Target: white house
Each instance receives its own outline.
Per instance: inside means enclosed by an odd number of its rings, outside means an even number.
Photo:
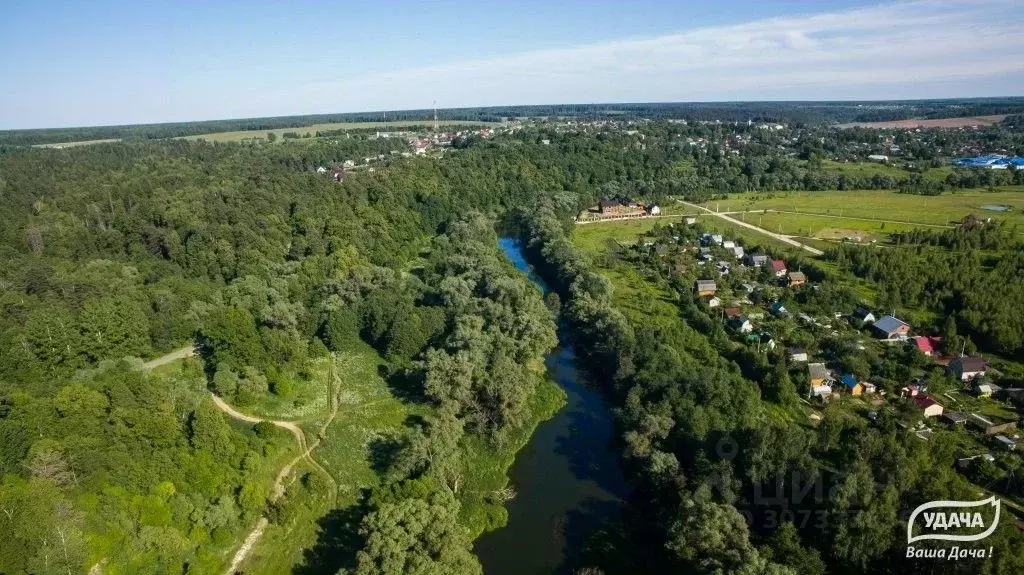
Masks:
[[[889,161],[889,157],[886,155],[877,154],[873,154],[866,157],[868,160],[876,162],[886,163]]]
[[[319,166],[316,170],[317,175],[318,174],[324,174],[328,172],[327,168],[323,166]]]
[[[683,222],[687,225],[692,225],[696,223],[696,218],[694,217],[685,217]]]
[[[730,240],[726,240],[722,242],[722,247],[726,249],[730,249],[730,250],[736,247],[734,241]]]
[[[648,207],[648,210],[647,210],[650,215],[660,215],[661,213],[661,209],[658,205],[654,204],[653,204]]]
[[[709,307],[714,308],[719,307],[721,304],[721,299],[717,297],[713,297],[707,301]]]

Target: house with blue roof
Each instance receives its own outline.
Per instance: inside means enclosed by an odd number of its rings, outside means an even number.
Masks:
[[[872,330],[875,335],[881,339],[892,340],[904,338],[908,335],[910,327],[909,324],[891,315],[887,315],[876,321],[872,326]]]
[[[844,388],[852,395],[861,395],[864,391],[864,386],[861,384],[856,376],[852,374],[843,374],[840,378],[840,385]]]

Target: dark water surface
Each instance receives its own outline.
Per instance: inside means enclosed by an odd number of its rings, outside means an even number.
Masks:
[[[587,386],[575,366],[573,348],[566,343],[565,333],[560,333],[561,344],[546,357],[548,373],[567,393],[567,403],[553,418],[540,424],[527,445],[520,451],[510,471],[511,482],[517,493],[516,498],[508,503],[509,522],[506,527],[485,535],[476,542],[475,549],[487,575],[523,575],[568,572],[588,535],[598,529],[607,519],[617,517],[628,488],[611,443],[614,431],[609,407],[596,389]],[[546,294],[548,288],[527,264],[519,241],[503,237],[498,243],[509,259],[517,268],[527,272]]]

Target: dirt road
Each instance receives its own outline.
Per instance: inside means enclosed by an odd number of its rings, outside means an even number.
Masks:
[[[332,491],[337,492],[337,484],[333,476],[311,456],[311,452],[319,445],[326,429],[337,415],[338,405],[335,393],[330,399],[331,411],[312,443],[307,443],[305,434],[297,422],[265,419],[239,412],[218,396],[211,392],[211,397],[217,407],[228,416],[240,421],[256,424],[266,422],[287,430],[295,437],[300,453],[286,464],[279,472],[275,480],[273,491],[270,498],[271,503],[283,495],[285,490],[285,482],[296,465],[303,460],[322,473],[332,485]],[[246,558],[260,538],[268,524],[267,518],[263,516],[259,520],[235,554],[225,575],[233,575]],[[329,376],[332,380],[335,376],[332,364]],[[333,385],[328,389],[336,389]]]
[[[333,476],[310,455],[319,444],[327,428],[337,415],[338,408],[337,393],[330,392],[330,414],[321,426],[313,443],[308,443],[304,432],[297,422],[281,420],[270,420],[243,413],[235,409],[220,397],[211,392],[211,399],[218,408],[230,418],[253,424],[268,422],[290,432],[295,439],[299,448],[299,454],[282,467],[276,477],[270,501],[275,501],[283,495],[285,490],[285,482],[296,465],[303,460],[322,473],[332,485],[332,491],[337,492],[337,484]],[[236,552],[225,575],[233,575],[261,537],[269,522],[267,518],[262,516]],[[151,360],[142,364],[142,369],[152,369],[179,360],[194,356],[196,351],[194,346],[190,345]],[[332,385],[327,389],[336,390],[337,386],[333,384],[335,376],[333,362],[329,374]],[[92,569],[98,573],[102,566],[98,562]]]
[[[731,223],[757,232],[773,238],[779,241],[792,246],[800,248],[814,255],[823,255],[823,251],[801,243],[788,236],[774,233],[749,223],[734,218],[723,213],[719,213],[695,204],[680,200],[677,201],[687,206],[700,210],[709,214],[720,218]]]
[[[170,363],[174,361],[191,357],[195,355],[196,350],[194,345],[190,345],[171,352],[165,355],[151,360],[142,364],[142,369],[151,369]]]

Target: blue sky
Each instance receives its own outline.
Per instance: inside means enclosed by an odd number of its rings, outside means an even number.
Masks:
[[[0,129],[196,120],[221,118],[397,109],[483,105],[639,101],[874,99],[1024,95],[1024,35],[1018,32],[1020,8],[1013,0],[827,1],[718,0],[714,2],[626,1],[435,1],[289,2],[216,0],[57,2],[8,2],[0,10]]]

